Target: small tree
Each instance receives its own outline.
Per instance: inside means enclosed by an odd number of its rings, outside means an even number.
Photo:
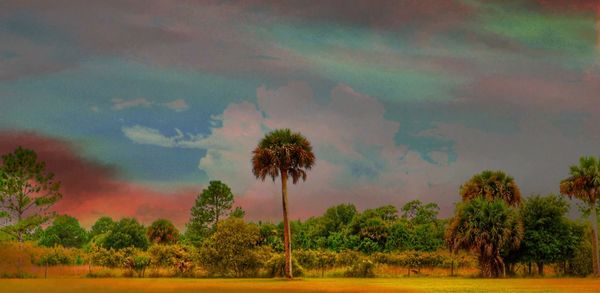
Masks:
[[[220,181],[210,181],[208,188],[204,189],[200,195],[197,198],[194,205],[191,210],[191,217],[190,221],[187,225],[186,237],[194,244],[198,245],[209,233],[210,229],[216,225],[220,220],[228,214],[233,204],[233,194],[228,186]]]
[[[62,197],[60,191],[60,182],[54,180],[54,175],[46,170],[46,164],[38,160],[37,154],[32,150],[19,147],[14,152],[2,156],[2,163],[0,167],[0,219],[4,219],[4,223],[0,225],[2,231],[12,236],[20,242],[24,241],[26,235],[42,224],[48,221],[52,216],[46,211]]]
[[[58,245],[65,247],[71,247],[80,248],[87,240],[87,232],[83,229],[75,218],[67,215],[63,215],[55,218],[51,226],[50,226],[44,231],[40,240],[39,239],[39,244],[44,246],[51,247]]]
[[[157,244],[173,244],[177,242],[179,237],[179,232],[173,224],[169,220],[163,219],[158,219],[149,226],[147,230],[147,236],[150,242]]]
[[[115,224],[111,230],[110,229],[98,243],[103,247],[109,249],[113,249],[117,250],[130,247],[144,249],[144,250],[148,248],[149,244],[148,238],[146,236],[146,230],[144,226],[139,223],[135,218],[125,218],[115,223]]]
[[[563,199],[555,195],[543,196],[536,195],[526,199],[520,211],[524,226],[524,237],[518,252],[522,261],[536,263],[538,267],[538,275],[544,275],[544,265],[566,260],[572,256],[580,241],[578,235],[574,233],[572,228],[566,217],[569,207],[568,203]]]
[[[99,218],[92,226],[89,234],[90,240],[98,235],[105,234],[112,230],[115,224],[115,223],[112,218],[105,216]]]
[[[215,232],[208,238],[204,242],[200,250],[200,257],[202,263],[211,275],[232,276],[239,277],[255,275],[257,271],[265,260],[261,258],[260,252],[258,248],[258,243],[260,235],[259,228],[254,224],[245,223],[241,218],[229,218],[220,222],[217,226]]]

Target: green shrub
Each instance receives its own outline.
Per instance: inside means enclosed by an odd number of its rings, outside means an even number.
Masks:
[[[170,269],[178,276],[183,277],[192,275],[195,267],[195,261],[197,258],[197,251],[191,246],[175,244],[176,245],[154,245],[150,247],[148,251],[151,261],[151,266],[155,268],[166,268]]]
[[[199,254],[202,265],[207,271],[209,275],[217,275],[227,277],[245,277],[256,276],[259,270],[264,264],[266,260],[268,260],[270,249],[265,249],[258,246],[259,236],[259,228],[254,224],[245,223],[242,218],[229,218],[217,224],[214,234],[207,238],[200,249]]]
[[[136,273],[138,277],[144,277],[145,270],[150,264],[150,257],[146,252],[137,251],[124,259],[124,268],[129,271],[127,272]]]
[[[374,271],[375,267],[375,265],[371,260],[365,259],[361,259],[351,266],[344,274],[345,277],[366,278],[370,278],[375,277]]]
[[[268,277],[281,277],[285,276],[285,259],[284,254],[273,254],[269,260],[267,261],[266,265],[268,272]],[[294,276],[299,277],[304,276],[304,270],[295,257],[292,257],[292,271]]]

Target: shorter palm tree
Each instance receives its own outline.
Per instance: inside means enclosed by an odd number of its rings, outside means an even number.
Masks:
[[[477,254],[482,277],[496,277],[505,276],[506,271],[504,262],[501,256],[501,250],[507,248],[514,248],[518,247],[523,237],[523,226],[516,211],[501,199],[488,200],[482,197],[476,198],[459,204],[454,218],[452,219],[446,232],[446,240],[453,252],[463,249],[467,249],[472,251]]]
[[[577,198],[583,201],[589,206],[591,211],[590,216],[590,220],[592,228],[592,251],[593,269],[595,277],[600,277],[600,262],[598,252],[598,227],[597,212],[596,208],[597,202],[600,197],[600,158],[592,157],[582,157],[579,161],[579,165],[574,165],[570,167],[570,176],[560,182],[560,190],[561,194]]]
[[[521,193],[519,188],[512,177],[501,171],[493,171],[487,170],[475,175],[461,186],[459,191],[464,202],[478,197],[483,197],[489,200],[492,200],[498,198],[503,200],[511,206],[518,206],[521,202]]]

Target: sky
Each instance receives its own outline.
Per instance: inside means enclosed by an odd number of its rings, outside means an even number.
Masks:
[[[250,167],[251,152],[262,136],[274,129],[287,128],[301,132],[312,142],[317,160],[306,181],[290,187],[290,214],[295,220],[322,214],[328,206],[353,202],[360,210],[388,204],[399,206],[413,199],[440,204],[441,216],[450,216],[459,197],[457,188],[474,174],[486,169],[503,170],[514,177],[524,195],[557,193],[560,180],[568,176],[568,167],[584,155],[600,155],[600,1],[562,0],[516,1],[445,0],[367,1],[350,0],[314,1],[75,1],[0,1],[0,153],[8,153],[18,146],[33,148],[62,183],[63,198],[53,209],[76,217],[87,227],[100,216],[135,217],[145,223],[167,217],[183,228],[196,195],[213,179],[228,183],[249,220],[278,220],[281,216],[280,182],[255,180]]]

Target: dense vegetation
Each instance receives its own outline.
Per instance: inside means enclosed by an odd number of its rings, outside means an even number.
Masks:
[[[458,192],[462,197],[453,217],[444,220],[438,217],[439,205],[412,200],[399,207],[388,205],[360,211],[352,204],[346,203],[328,208],[322,215],[303,220],[274,223],[244,221],[244,211],[239,207],[233,208],[234,194],[224,182],[212,181],[199,195],[190,212],[190,220],[183,234],[167,219],[158,219],[146,227],[133,218],[113,219],[102,216],[86,231],[73,216],[47,214],[46,209],[61,198],[57,183],[32,151],[19,148],[13,153],[4,155],[0,171],[0,215],[3,219],[0,235],[0,271],[4,276],[25,275],[27,266],[48,267],[64,265],[86,265],[89,277],[121,275],[130,276],[159,276],[290,277],[293,270],[294,275],[364,277],[391,274],[399,270],[405,275],[422,274],[424,268],[438,268],[453,276],[461,268],[477,268],[481,277],[500,277],[510,275],[544,275],[549,267],[557,275],[587,275],[593,273],[597,259],[597,240],[595,210],[600,176],[597,159],[583,159],[578,167],[571,167],[571,176],[561,183],[561,193],[583,199],[593,223],[571,220],[566,216],[570,206],[563,197],[555,195],[522,197],[518,186],[513,178],[500,171],[483,171],[464,183]],[[314,157],[299,158],[310,146],[302,145],[304,138],[284,131],[260,144],[254,154],[255,175],[260,179],[291,176],[293,182],[303,179],[314,162]],[[270,161],[287,160],[283,167]],[[301,144],[292,147],[282,140]],[[295,250],[292,258],[291,247]]]

